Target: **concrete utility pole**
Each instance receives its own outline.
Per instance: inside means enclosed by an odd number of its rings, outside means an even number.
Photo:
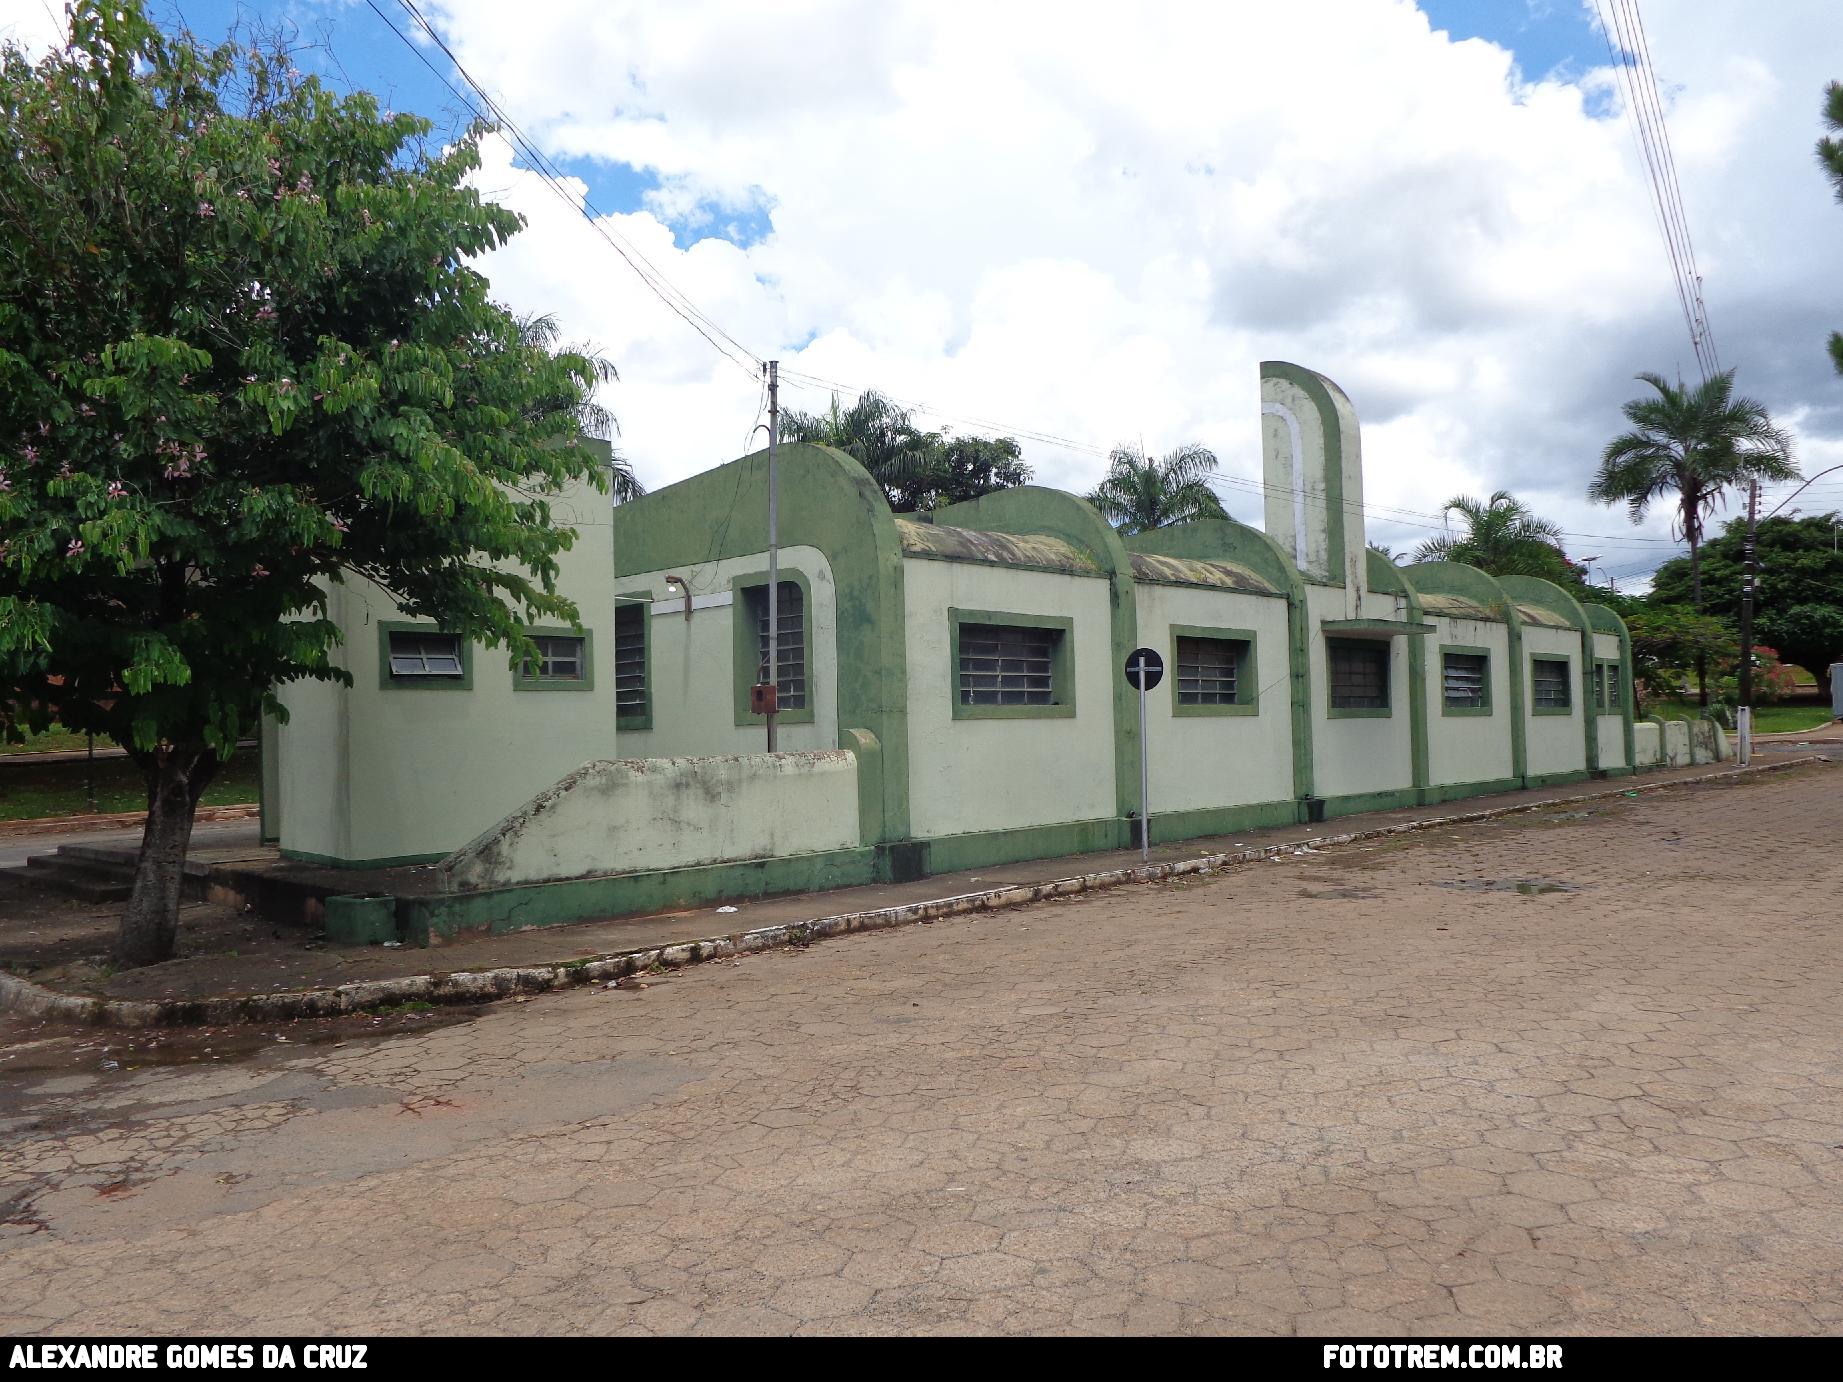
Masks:
[[[778,579],[778,361],[767,362],[770,445],[769,450],[767,536],[768,546],[768,651],[765,702],[766,747],[770,753],[777,751],[777,733],[779,642]]]
[[[1743,551],[1744,576],[1739,649],[1737,728],[1739,764],[1745,766],[1750,762],[1752,743],[1752,718],[1754,683],[1752,661],[1752,630],[1756,598],[1756,538],[1759,489],[1756,481],[1750,481],[1747,522]]]

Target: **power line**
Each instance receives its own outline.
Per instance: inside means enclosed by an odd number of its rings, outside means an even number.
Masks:
[[[412,0],[399,0],[399,4],[449,60],[492,118],[461,93],[408,35],[389,19],[374,0],[365,0],[367,6],[482,124],[499,126],[549,189],[587,221],[592,229],[622,258],[654,295],[727,359],[756,379],[763,363],[706,315],[635,247],[609,228],[585,192],[579,199],[562,185],[562,174],[460,62]]]

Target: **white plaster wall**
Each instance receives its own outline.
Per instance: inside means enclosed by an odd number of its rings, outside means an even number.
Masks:
[[[1116,815],[1112,707],[1114,677],[1109,584],[1105,579],[907,557],[903,559],[910,751],[911,830],[919,839],[1106,818]],[[957,669],[952,667],[949,612],[953,608],[1072,617],[1076,714],[1068,719],[953,719]]]
[[[1346,618],[1346,593],[1338,588],[1310,585],[1306,587],[1312,634],[1310,642],[1312,720],[1315,739],[1314,776],[1316,795],[1327,798],[1359,793],[1412,789],[1413,780],[1409,661],[1405,637],[1391,638],[1391,715],[1386,718],[1329,718],[1329,683],[1323,620]],[[1364,597],[1357,617],[1406,620],[1406,608],[1391,594],[1371,593]]]
[[[652,729],[621,731],[621,752],[630,758],[765,752],[765,728],[758,723],[735,724],[735,619],[740,616],[730,591],[733,578],[766,572],[769,558],[765,552],[620,578],[615,594],[649,593],[656,601],[672,603],[671,610],[649,611]],[[779,722],[776,745],[783,752],[838,748],[836,582],[829,563],[818,549],[806,545],[782,548],[778,559],[784,581],[796,571],[808,581],[811,608],[807,612],[810,677],[808,691],[814,714],[811,724]],[[666,587],[667,573],[686,577],[695,600],[713,598],[719,602],[694,610],[688,622],[682,612],[682,592]]]
[[[1635,766],[1642,768],[1659,766],[1664,758],[1660,728],[1655,722],[1641,721],[1634,725]]]
[[[1136,588],[1137,622],[1140,644],[1157,649],[1165,657],[1166,681],[1147,696],[1149,763],[1153,814],[1277,801],[1292,800],[1291,685],[1286,600],[1222,590],[1142,584]],[[1258,693],[1258,715],[1180,716],[1173,712],[1177,653],[1170,629],[1173,624],[1250,630],[1256,634],[1252,682]]]
[[[1440,785],[1496,781],[1513,775],[1511,667],[1507,626],[1499,622],[1436,616],[1439,631],[1426,637],[1425,663],[1430,783]],[[1446,644],[1487,649],[1490,715],[1448,715],[1444,709],[1442,650]]]
[[[1626,757],[1623,713],[1617,706],[1611,713],[1596,712],[1596,725],[1598,748],[1598,764],[1601,769],[1627,767]],[[1620,641],[1617,636],[1596,632],[1593,636],[1596,658],[1618,662],[1621,657]],[[1620,673],[1622,681],[1629,677],[1629,669],[1622,667]]]
[[[516,692],[506,650],[472,647],[472,689],[379,686],[378,622],[404,618],[389,594],[367,581],[351,578],[331,592],[330,610],[346,636],[338,658],[354,677],[350,690],[299,682],[281,691],[291,722],[280,730],[283,777],[282,848],[292,853],[352,862],[434,857],[450,852],[589,759],[613,756],[615,750],[609,500],[584,487],[555,503],[557,520],[579,530],[575,546],[559,556],[559,589],[577,602],[592,644],[593,690]]]
[[[849,752],[836,751],[590,762],[461,849],[442,866],[450,886],[478,888],[822,852],[858,845],[857,762]]]
[[[1525,706],[1527,729],[1527,771],[1531,776],[1586,770],[1584,715],[1589,713],[1582,677],[1582,640],[1579,630],[1524,623],[1523,665],[1518,672],[1524,679]],[[1567,658],[1570,670],[1571,707],[1568,715],[1535,715],[1530,663],[1533,656]]]

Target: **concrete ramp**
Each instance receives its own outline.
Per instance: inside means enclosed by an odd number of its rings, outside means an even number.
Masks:
[[[603,760],[585,764],[438,864],[445,891],[465,891],[820,853],[859,846],[858,760],[844,749],[730,756]]]

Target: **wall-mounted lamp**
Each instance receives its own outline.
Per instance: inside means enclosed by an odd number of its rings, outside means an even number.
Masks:
[[[692,595],[687,582],[682,576],[669,574],[664,577],[667,588],[676,588],[683,594],[684,618],[688,621],[692,618]]]

